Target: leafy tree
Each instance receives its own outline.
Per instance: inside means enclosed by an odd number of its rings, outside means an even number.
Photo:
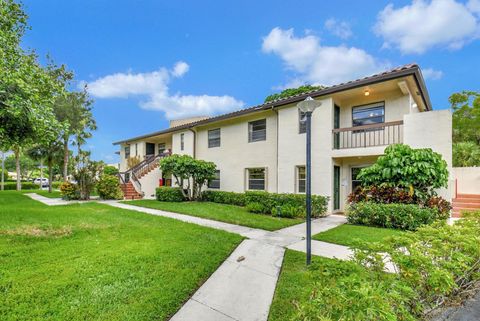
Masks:
[[[460,142],[453,144],[453,166],[458,167],[469,167],[480,166],[480,146],[472,142]]]
[[[181,187],[182,189],[183,196],[190,201],[199,200],[201,196],[202,187],[208,183],[211,180],[215,178],[215,173],[216,167],[214,163],[195,159],[193,157],[186,155],[177,155],[175,154],[160,160],[160,167],[163,173],[167,175],[173,175],[176,181],[177,185]]]
[[[90,153],[88,152],[81,151],[80,155],[77,155],[76,159],[77,163],[77,167],[73,173],[73,177],[77,183],[78,191],[79,195],[78,196],[80,200],[88,200],[94,188],[98,178],[103,169],[103,162],[98,162],[90,160]]]
[[[266,103],[272,101],[304,93],[316,90],[324,89],[325,87],[323,86],[303,85],[297,88],[290,88],[286,89],[279,93],[273,94],[266,97],[264,102]]]
[[[63,178],[65,182],[67,180],[69,163],[69,157],[70,153],[69,149],[70,137],[74,137],[74,143],[77,147],[77,155],[79,155],[81,151],[81,146],[86,142],[84,141],[92,136],[91,131],[96,129],[96,123],[93,117],[92,108],[93,100],[90,99],[85,88],[82,92],[72,92],[60,97],[55,101],[54,110],[57,120],[64,125],[63,129],[61,133],[61,137],[63,144],[64,153],[63,168]]]
[[[33,173],[37,169],[37,164],[29,157],[25,155],[20,155],[18,159],[18,163],[20,168],[20,173],[19,178],[25,180],[30,179]],[[15,172],[16,170],[17,160],[14,154],[5,157],[5,169],[10,172]]]
[[[11,0],[0,0],[0,132],[0,147],[5,150],[13,150],[16,160],[17,182],[17,190],[21,189],[20,170],[20,158],[24,149],[35,141],[49,141],[55,139],[55,130],[58,125],[52,111],[52,105],[55,97],[63,92],[65,77],[70,77],[63,67],[50,66],[43,68],[38,62],[35,52],[23,50],[20,45],[22,37],[28,28],[26,15],[23,11],[21,5]]]
[[[27,153],[31,159],[39,161],[45,162],[48,168],[49,182],[49,188],[48,190],[50,194],[52,192],[53,172],[53,168],[55,163],[59,163],[62,159],[63,155],[63,149],[61,145],[58,141],[54,141],[44,145],[38,145],[28,150]]]
[[[452,94],[449,98],[453,112],[453,140],[455,143],[462,142],[473,142],[480,146],[480,92],[464,91],[462,92]]]
[[[369,167],[362,169],[358,176],[364,186],[378,186],[397,187],[410,189],[420,197],[435,194],[434,189],[443,187],[447,187],[448,179],[448,173],[446,161],[442,159],[441,155],[433,151],[429,148],[421,149],[414,149],[407,145],[401,144],[389,145],[385,150],[385,154],[377,159],[376,163]]]
[[[119,172],[118,168],[117,167],[108,165],[103,168],[103,174],[106,175],[110,175],[114,176],[118,174]]]

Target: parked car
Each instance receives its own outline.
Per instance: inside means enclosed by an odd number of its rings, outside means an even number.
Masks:
[[[35,178],[33,181],[33,183],[38,185],[42,187],[47,187],[49,186],[49,182],[48,178]]]

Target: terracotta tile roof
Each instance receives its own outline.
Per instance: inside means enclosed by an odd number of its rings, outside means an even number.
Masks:
[[[277,107],[302,100],[309,96],[314,97],[322,96],[350,89],[410,75],[414,75],[418,86],[427,109],[431,111],[431,103],[425,85],[423,77],[417,64],[412,63],[401,66],[369,76],[346,82],[299,94],[279,99],[243,109],[193,122],[173,127],[159,131],[113,143],[114,145],[149,137],[177,131],[183,130],[221,120],[252,113]]]

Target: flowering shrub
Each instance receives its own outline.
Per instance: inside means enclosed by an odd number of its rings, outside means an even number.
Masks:
[[[123,199],[123,193],[120,187],[119,179],[117,177],[110,175],[102,175],[96,185],[96,189],[100,198],[105,199]]]
[[[78,186],[75,184],[68,182],[63,182],[59,187],[63,199],[67,200],[71,200],[78,199],[79,197]]]

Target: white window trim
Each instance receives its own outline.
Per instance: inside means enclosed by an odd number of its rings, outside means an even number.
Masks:
[[[268,167],[264,166],[263,167],[261,166],[255,167],[257,166],[253,166],[251,167],[245,168],[244,175],[244,190],[247,191],[268,191]],[[249,170],[253,170],[251,169],[264,169],[265,174],[264,183],[264,190],[260,190],[252,189],[254,190],[249,189]]]
[[[306,165],[297,165],[294,167],[295,177],[295,183],[294,181],[295,187],[295,193],[298,194],[304,194],[307,192],[300,192],[299,189],[299,168],[304,166],[306,171]],[[306,187],[306,176],[305,178],[305,189]]]

